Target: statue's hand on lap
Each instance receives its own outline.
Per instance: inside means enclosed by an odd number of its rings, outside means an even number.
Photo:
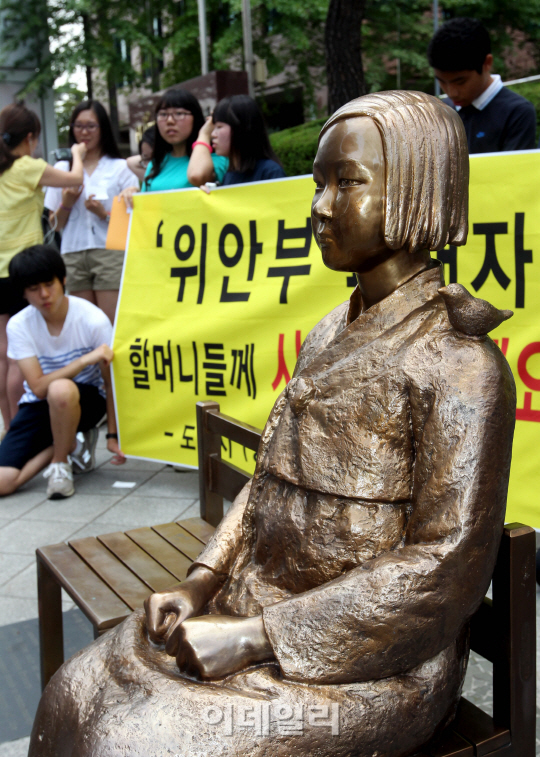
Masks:
[[[217,679],[233,674],[252,665],[273,658],[273,651],[265,631],[262,616],[243,618],[215,615],[188,619],[174,630],[178,639],[176,659],[179,669],[187,674],[205,679]]]
[[[178,628],[184,621],[200,612],[223,579],[205,567],[197,567],[182,583],[168,590],[152,594],[144,602],[147,628],[150,639],[157,644],[165,643],[167,653],[172,656],[176,656],[178,640]]]

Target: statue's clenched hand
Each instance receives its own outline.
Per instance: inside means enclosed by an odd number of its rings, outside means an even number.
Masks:
[[[241,618],[218,615],[209,615],[187,620],[178,627],[177,663],[180,671],[206,679],[214,679],[221,678],[239,671],[253,664],[273,658],[273,651],[265,631],[262,616],[257,616],[250,618]]]
[[[168,590],[156,593],[149,596],[144,603],[148,633],[152,641],[156,643],[165,643],[167,653],[172,656],[176,656],[178,641],[178,629],[185,620],[199,613],[220,583],[222,579],[209,569],[199,566],[180,584]]]

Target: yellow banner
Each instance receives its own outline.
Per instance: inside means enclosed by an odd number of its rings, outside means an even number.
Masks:
[[[143,194],[135,197],[115,333],[114,379],[121,446],[126,455],[191,466],[197,466],[195,402],[204,399],[217,400],[225,413],[262,428],[274,402],[292,374],[299,348],[308,331],[330,310],[349,296],[354,279],[325,269],[311,234],[309,213],[314,184],[310,176],[286,180],[234,186],[212,191],[209,196],[198,190]],[[534,456],[540,431],[540,313],[535,312],[540,272],[540,199],[537,187],[540,170],[540,152],[475,156],[471,160],[470,232],[467,247],[444,250],[437,255],[444,261],[446,282],[457,280],[475,294],[516,313],[492,335],[505,353],[515,375],[518,394],[518,410],[507,520],[519,520],[540,528],[540,507],[533,497],[540,481]],[[235,445],[221,452],[241,467],[253,469],[254,454]]]

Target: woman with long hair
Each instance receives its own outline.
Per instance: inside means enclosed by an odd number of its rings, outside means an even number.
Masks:
[[[199,187],[207,182],[222,181],[228,167],[227,157],[212,154],[211,135],[213,125],[210,116],[205,121],[200,104],[194,95],[185,90],[174,88],[165,92],[156,106],[155,117],[157,127],[152,160],[148,166],[141,190],[143,192],[150,192]],[[128,205],[132,206],[132,195],[139,190],[134,186],[122,193]]]
[[[67,286],[71,294],[88,300],[102,309],[113,323],[115,313],[125,250],[106,250],[105,245],[113,198],[134,182],[134,176],[121,156],[114,137],[110,120],[102,104],[94,100],[80,102],[74,110],[70,120],[69,133],[69,145],[85,144],[87,151],[84,161],[84,177],[78,187],[65,190],[51,189],[46,192],[45,205],[51,212],[50,216],[53,226],[63,230],[61,252],[64,256],[67,272]],[[56,165],[59,170],[67,171],[70,167],[68,161],[62,161]]]
[[[213,113],[212,145],[217,155],[229,157],[229,169],[221,184],[228,185],[280,178],[287,176],[271,146],[262,113],[256,101],[247,95],[236,95],[222,99],[218,104]]]
[[[26,301],[15,293],[9,281],[8,268],[10,261],[14,255],[29,246],[43,242],[43,231],[41,223],[43,208],[43,186],[74,187],[81,183],[83,173],[82,162],[86,147],[82,145],[73,151],[73,165],[69,172],[60,171],[48,165],[44,159],[32,157],[37,147],[41,130],[41,125],[38,116],[21,102],[6,106],[0,113],[0,409],[6,431],[17,410],[17,402],[22,393],[22,377],[14,361],[8,361],[6,328],[9,318],[27,305]]]

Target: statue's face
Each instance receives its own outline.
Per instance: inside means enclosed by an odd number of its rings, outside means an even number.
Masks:
[[[369,269],[380,255],[389,253],[384,238],[385,165],[382,141],[378,130],[373,121],[365,117],[358,117],[338,122],[325,133],[320,143],[314,165],[315,194],[312,204],[312,223],[314,235],[326,266],[337,271],[359,272]]]

